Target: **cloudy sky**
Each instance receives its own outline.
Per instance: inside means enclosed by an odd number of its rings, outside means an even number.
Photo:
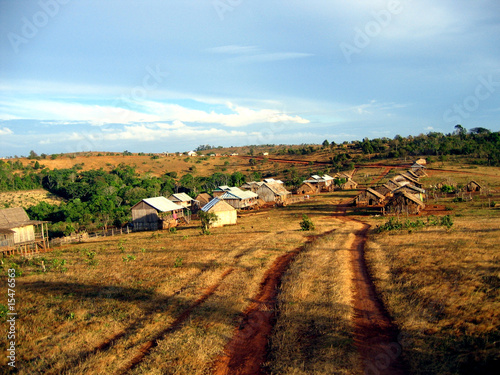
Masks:
[[[0,0],[0,156],[27,155],[30,150],[47,153],[82,151],[187,151],[201,144],[219,145],[320,143],[325,139],[337,142],[354,139],[416,135],[430,131],[451,132],[457,123],[469,128],[480,126],[500,131],[500,2],[496,0],[417,0],[274,0]]]

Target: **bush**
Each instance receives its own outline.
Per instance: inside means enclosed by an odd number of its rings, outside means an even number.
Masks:
[[[305,214],[303,214],[302,217],[302,221],[300,224],[302,232],[303,231],[307,231],[314,230],[315,228],[314,224],[309,217]]]

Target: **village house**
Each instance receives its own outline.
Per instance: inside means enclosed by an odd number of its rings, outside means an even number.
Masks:
[[[385,199],[385,196],[383,195],[371,188],[368,188],[364,190],[355,198],[354,203],[357,206],[380,206]]]
[[[132,216],[132,225],[134,231],[140,231],[164,229],[177,226],[178,220],[183,217],[188,223],[190,219],[190,214],[184,212],[184,208],[168,199],[162,196],[161,197],[145,198],[131,208]]]
[[[422,183],[421,183],[416,179],[405,173],[404,173],[394,177],[392,180],[401,185],[405,185],[405,181],[410,184],[421,188],[422,187]]]
[[[356,189],[358,185],[358,183],[351,179],[348,180],[340,186],[340,189],[343,190],[349,190]]]
[[[12,251],[17,250],[21,252],[33,252],[46,251],[49,249],[48,238],[48,233],[47,222],[42,221],[30,220],[25,210],[20,207],[0,209],[0,251]]]
[[[413,195],[419,198],[422,202],[426,200],[427,199],[427,195],[426,190],[423,189],[412,185],[411,184],[407,184],[407,185],[402,186],[392,191],[392,194],[396,194],[400,192],[405,192]]]
[[[220,195],[216,195],[216,190],[214,190],[214,197],[220,198],[220,199],[225,201],[233,207],[237,209],[243,209],[250,208],[258,204],[258,196],[256,193],[249,191],[244,191],[236,187],[219,186],[217,193],[221,190],[225,191]]]
[[[255,193],[258,194],[259,198],[267,202],[275,202],[281,204],[285,204],[291,196],[292,193],[290,191],[286,190],[282,183],[280,183],[273,179],[274,182],[265,182],[257,189]]]
[[[237,210],[225,201],[218,198],[214,198],[202,208],[202,211],[210,213],[214,213],[217,217],[217,221],[211,224],[210,227],[221,227],[225,225],[237,224]]]
[[[195,199],[196,202],[198,202],[198,206],[201,208],[207,204],[212,198],[212,197],[210,194],[206,193],[200,193]]]
[[[314,185],[318,186],[318,191],[332,191],[334,186],[334,178],[326,174],[322,176],[317,175],[313,175],[308,179],[303,182],[308,183]]]
[[[468,192],[477,192],[481,191],[482,188],[480,184],[473,180],[472,180],[465,186],[465,190]]]
[[[426,164],[426,159],[424,158],[420,158],[418,159],[414,162],[420,165],[425,166]]]
[[[419,214],[420,211],[425,208],[425,204],[415,195],[404,191],[401,191],[396,193],[391,197],[388,200],[384,208],[384,214]]]
[[[306,182],[303,182],[297,190],[296,193],[299,194],[314,194],[319,193],[319,187],[318,185],[314,185],[310,183]]]
[[[191,157],[196,156],[197,156],[197,153],[194,151],[189,151],[188,153],[187,151],[187,156]]]
[[[188,195],[185,193],[175,193],[177,194],[172,194],[168,199],[173,202],[185,208],[191,208],[192,204],[194,200]]]

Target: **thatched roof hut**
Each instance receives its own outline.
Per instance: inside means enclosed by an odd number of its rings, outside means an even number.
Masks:
[[[389,198],[385,206],[385,213],[390,214],[418,214],[421,210],[425,208],[425,204],[415,195],[409,193],[405,191],[399,191]]]
[[[480,184],[473,180],[467,184],[465,188],[467,192],[477,192],[481,191],[482,187]]]

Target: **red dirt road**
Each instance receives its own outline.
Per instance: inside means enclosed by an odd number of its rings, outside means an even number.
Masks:
[[[376,294],[375,288],[369,276],[364,256],[364,248],[370,226],[360,222],[363,226],[355,233],[356,237],[351,249],[355,288],[354,307],[355,315],[354,319],[355,329],[355,343],[362,358],[364,371],[365,374],[406,374],[400,358],[402,348],[398,341],[398,332],[383,305]]]
[[[232,338],[226,346],[223,354],[216,359],[213,366],[213,374],[218,375],[236,375],[265,374],[261,368],[266,358],[266,351],[267,339],[270,334],[273,327],[274,309],[276,303],[277,289],[282,277],[288,266],[302,249],[297,249],[279,257],[265,274],[258,293],[253,299],[253,301],[243,313],[243,319],[239,327],[235,331]]]

